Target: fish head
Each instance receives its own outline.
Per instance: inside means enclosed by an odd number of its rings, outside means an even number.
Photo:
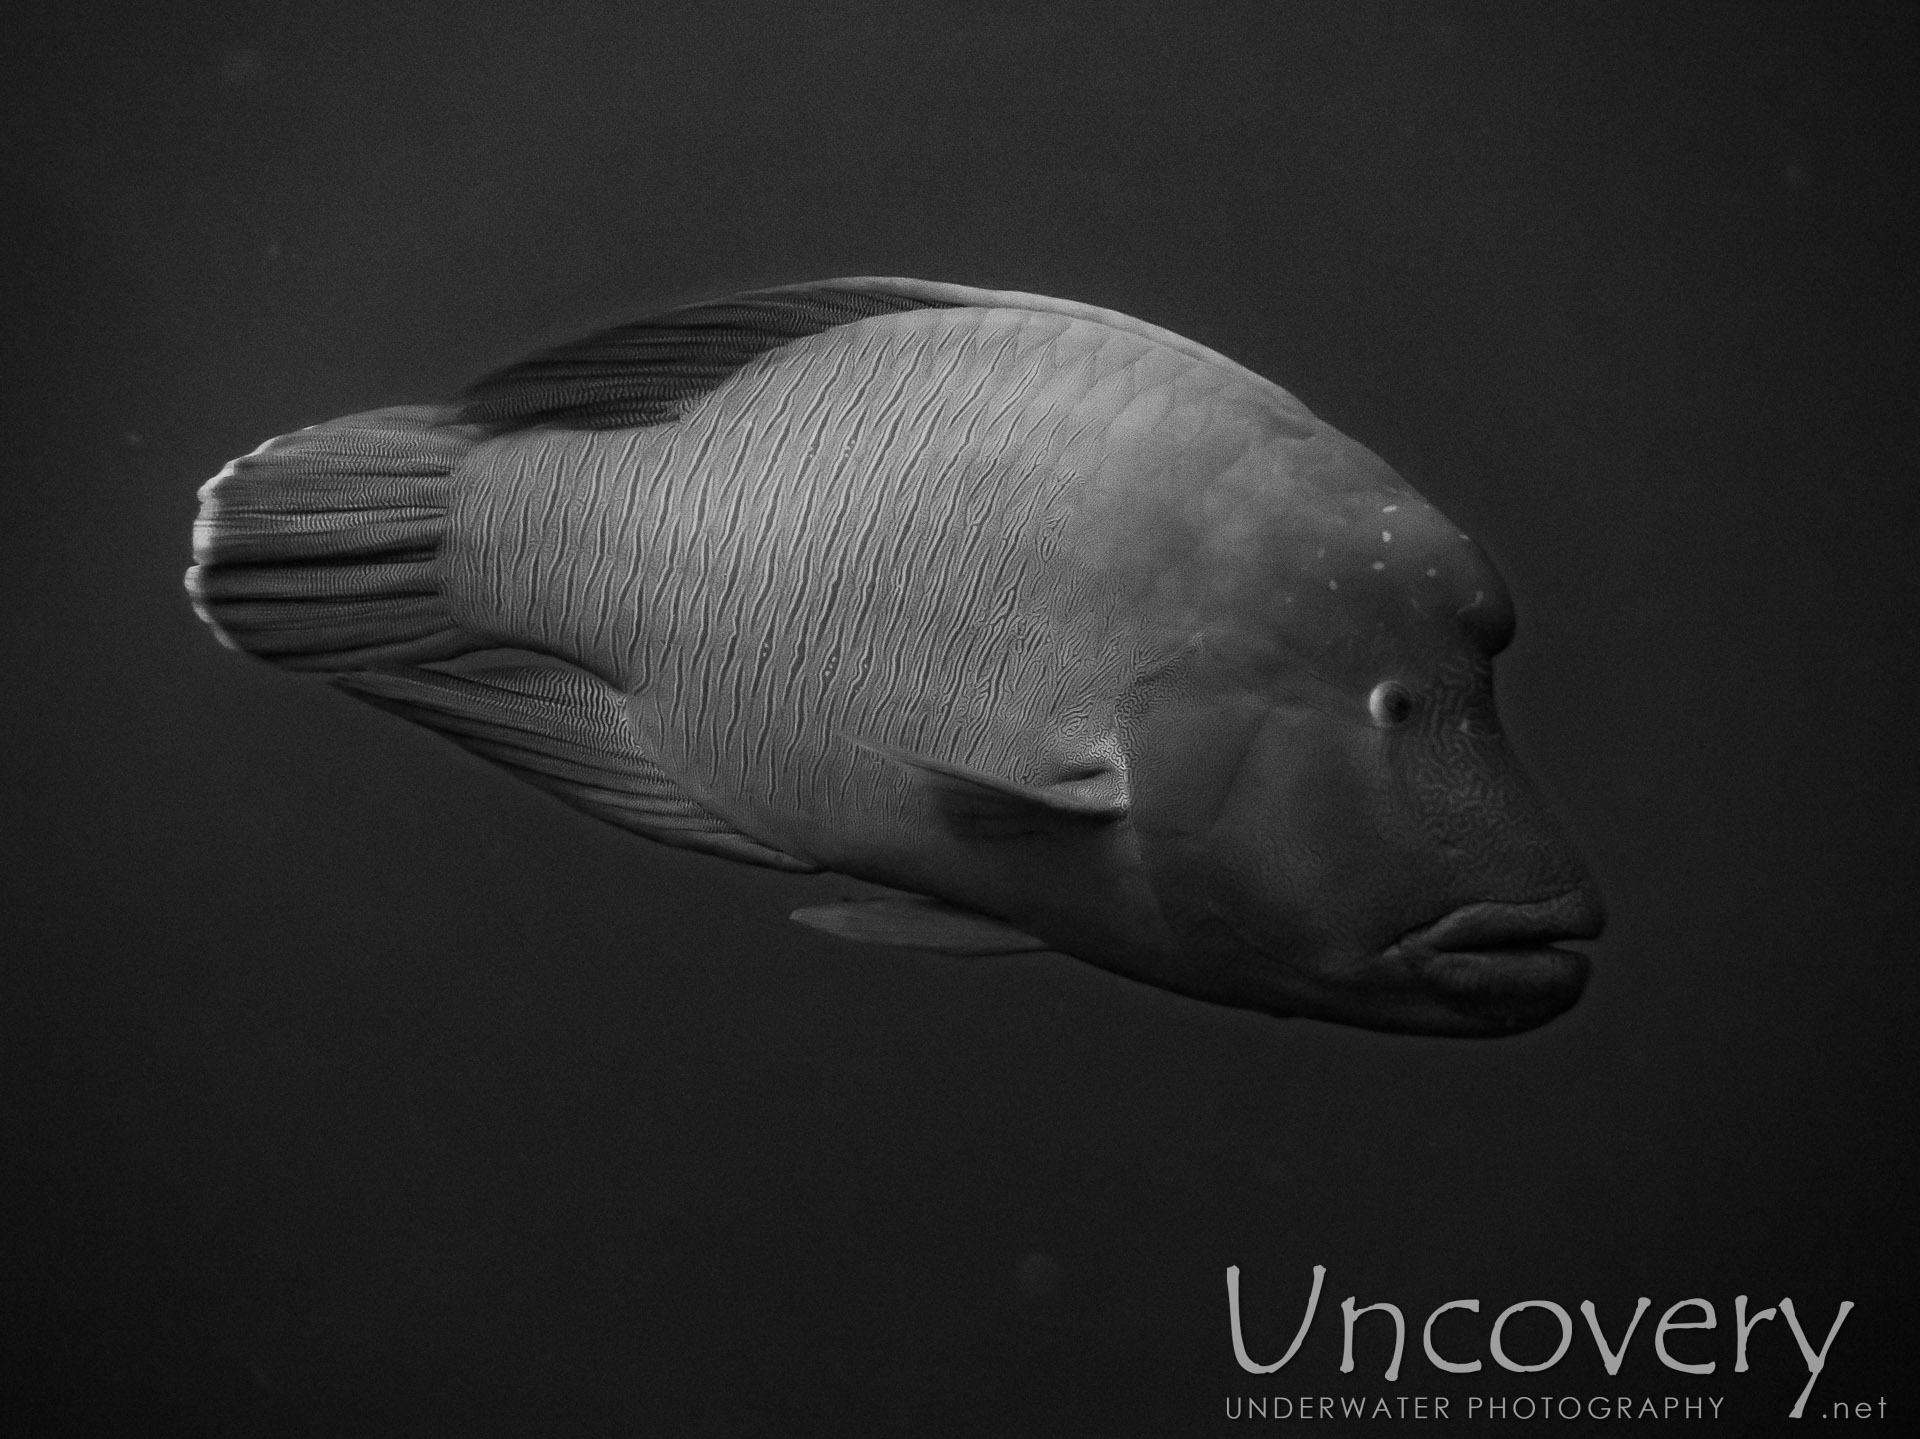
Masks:
[[[1127,727],[1133,819],[1143,865],[1178,952],[1179,987],[1231,1005],[1397,1032],[1500,1036],[1538,1026],[1573,1005],[1587,981],[1589,960],[1559,943],[1599,934],[1603,907],[1593,879],[1510,749],[1493,703],[1493,659],[1513,634],[1513,603],[1487,555],[1396,478],[1328,505],[1288,504],[1258,538],[1259,564],[1245,564],[1247,546],[1211,558],[1212,601],[1183,607],[1200,631],[1129,694]]]

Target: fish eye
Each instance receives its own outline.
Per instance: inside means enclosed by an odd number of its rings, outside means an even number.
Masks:
[[[1414,697],[1406,686],[1396,681],[1388,680],[1376,685],[1369,695],[1368,704],[1370,716],[1375,724],[1382,727],[1398,726],[1409,718],[1414,708]]]

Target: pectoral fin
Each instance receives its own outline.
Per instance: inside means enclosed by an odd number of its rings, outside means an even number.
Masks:
[[[1044,942],[1002,921],[925,896],[848,901],[792,911],[793,921],[849,941],[928,950],[949,955],[980,956],[1043,951],[1050,947]]]
[[[904,770],[933,798],[953,832],[971,838],[999,838],[1046,833],[1110,824],[1125,818],[1129,810],[1127,775],[1117,758],[1095,753],[1071,775],[1051,784],[1035,785],[1007,780],[875,742],[848,737],[858,747]]]

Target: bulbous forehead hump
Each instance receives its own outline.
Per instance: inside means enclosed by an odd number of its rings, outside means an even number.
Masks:
[[[1483,549],[1372,452],[1329,427],[1318,424],[1310,435],[1279,434],[1250,449],[1209,487],[1200,505],[1198,580],[1210,630],[1225,624],[1295,655],[1340,655],[1363,669],[1467,645],[1486,655],[1501,649],[1511,636],[1514,613],[1507,588]]]

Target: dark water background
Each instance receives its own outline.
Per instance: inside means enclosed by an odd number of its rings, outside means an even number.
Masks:
[[[1920,58],[1913,7],[1833,4],[445,5],[29,7],[10,16],[5,52],[5,807],[0,910],[0,1409],[34,1434],[1178,1434],[1219,1432],[1232,1395],[1518,1394],[1726,1395],[1724,1431],[1771,1426],[1806,1376],[1783,1322],[1755,1331],[1752,1373],[1731,1375],[1733,1296],[1792,1297],[1816,1336],[1854,1299],[1813,1402],[1887,1398],[1889,1418],[1915,1411],[1910,1135],[1916,986],[1914,131],[1899,100]],[[681,855],[607,830],[419,731],[214,646],[179,591],[196,484],[265,436],[362,407],[435,397],[532,345],[656,302],[843,273],[905,273],[1084,298],[1171,326],[1270,374],[1380,452],[1496,555],[1519,598],[1520,638],[1501,665],[1505,719],[1608,889],[1614,918],[1581,1007],[1535,1035],[1491,1044],[1397,1038],[1217,1011],[1059,960],[956,961],[842,947],[783,918],[835,888]],[[1491,1316],[1518,1299],[1595,1300],[1614,1335],[1638,1294],[1655,1300],[1618,1379],[1604,1376],[1585,1331],[1553,1372],[1441,1376],[1412,1347],[1389,1386],[1383,1320],[1363,1320],[1358,1373],[1340,1376],[1338,1302],[1395,1300],[1416,1325],[1441,1299],[1479,1297],[1455,1347],[1483,1355]],[[1276,1382],[1242,1374],[1228,1344],[1223,1268],[1244,1268],[1255,1355],[1278,1357],[1316,1261],[1331,1270],[1316,1329]],[[1722,1326],[1673,1343],[1720,1370],[1699,1380],[1659,1366],[1650,1330],[1668,1304],[1711,1298]],[[1550,1320],[1513,1346],[1544,1353]]]

